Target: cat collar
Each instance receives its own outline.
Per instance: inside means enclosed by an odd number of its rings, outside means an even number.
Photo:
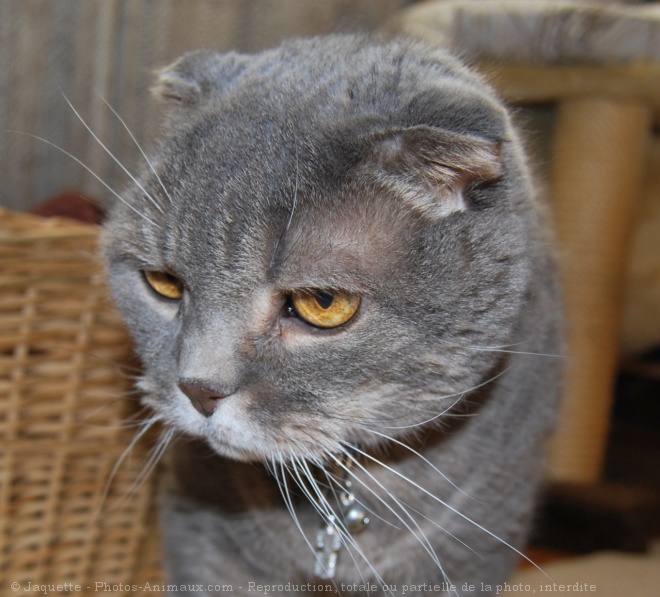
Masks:
[[[332,475],[339,489],[332,486],[332,482],[326,490],[325,503],[330,505],[330,500],[337,500],[339,507],[337,512],[331,507],[331,513],[324,517],[316,536],[316,544],[314,570],[314,574],[317,578],[326,580],[334,578],[340,551],[349,536],[355,535],[363,531],[369,523],[369,517],[364,507],[356,501],[352,488],[351,471],[354,461],[349,452],[337,457]]]

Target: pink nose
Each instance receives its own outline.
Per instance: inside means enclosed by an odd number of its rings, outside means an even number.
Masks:
[[[229,394],[218,390],[204,380],[190,379],[180,379],[178,385],[181,390],[190,400],[196,410],[206,417],[210,417],[213,413],[219,400],[224,398]]]

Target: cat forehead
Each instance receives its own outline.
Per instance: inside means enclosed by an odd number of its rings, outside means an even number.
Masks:
[[[385,44],[367,38],[334,36],[320,39],[294,40],[278,48],[254,55],[199,52],[188,54],[160,73],[158,92],[170,100],[171,126],[161,146],[166,178],[177,182],[176,200],[182,210],[195,201],[214,202],[213,194],[233,195],[240,209],[261,209],[262,198],[295,193],[299,183],[324,188],[343,182],[343,174],[368,154],[376,135],[422,127],[498,142],[507,135],[507,121],[501,107],[474,77],[447,54],[409,41],[400,40]],[[483,168],[484,156],[498,163],[497,152],[487,148],[479,160],[462,159],[456,162],[457,169],[469,170],[464,180],[478,178],[480,172],[493,176],[500,167]],[[448,147],[447,140],[433,140],[424,143],[411,137],[408,144],[394,143],[415,149],[427,167],[429,146]],[[437,155],[436,164],[453,166],[445,155]]]
[[[297,218],[295,212],[273,262],[276,275],[284,286],[296,287],[305,279],[310,287],[327,287],[358,291],[367,290],[363,286],[375,282],[381,283],[394,273],[411,255],[420,237],[421,220],[412,213],[406,213],[397,202],[384,201],[377,197],[353,196],[349,194],[338,201],[327,204],[314,205],[312,209],[301,208]]]
[[[491,180],[501,175],[503,155],[498,144],[509,126],[501,108],[453,59],[439,51],[400,41],[384,45],[354,37],[298,41],[255,56],[203,52],[185,56],[160,73],[160,93],[171,100],[172,124],[160,146],[156,168],[145,187],[162,199],[164,209],[152,209],[137,190],[132,201],[148,214],[125,227],[147,227],[154,261],[164,254],[165,263],[231,267],[259,262],[263,270],[298,277],[332,278],[342,272],[372,272],[382,275],[392,263],[404,258],[414,244],[416,221],[412,209],[432,220],[466,210],[459,190],[474,180]],[[126,221],[135,215],[122,206],[115,212]],[[160,188],[168,189],[167,203]]]
[[[226,205],[215,213],[200,211],[176,220],[176,224],[163,234],[164,259],[172,269],[196,275],[203,273],[225,288],[232,286],[248,288],[253,284],[271,283],[284,289],[309,288],[331,288],[363,292],[387,279],[391,272],[407,259],[413,249],[419,218],[402,210],[397,202],[388,202],[379,197],[355,196],[356,188],[335,197],[310,197],[299,191],[296,201],[267,206],[262,203],[249,208],[249,201]]]

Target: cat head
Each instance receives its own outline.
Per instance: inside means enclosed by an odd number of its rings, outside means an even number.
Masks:
[[[497,368],[497,353],[478,349],[510,343],[528,282],[527,229],[529,186],[506,113],[482,82],[445,53],[408,41],[383,42],[342,36],[292,42],[257,55],[192,53],[160,72],[157,93],[167,100],[166,131],[140,182],[110,213],[102,241],[112,293],[127,323],[145,370],[139,386],[147,402],[166,423],[192,436],[204,438],[219,453],[242,460],[287,459],[294,455],[319,460],[350,442],[373,443],[383,437],[410,433],[432,420],[439,423]]]

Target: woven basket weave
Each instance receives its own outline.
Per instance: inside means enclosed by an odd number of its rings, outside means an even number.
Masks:
[[[62,219],[46,219],[0,210],[0,595],[44,593],[37,585],[66,585],[67,595],[97,595],[100,582],[108,595],[142,594],[144,585],[161,583],[154,519],[154,474],[135,489],[134,485],[149,456],[149,440],[139,443],[118,469],[106,497],[102,498],[113,468],[137,430],[122,424],[140,409],[131,390],[133,373],[129,342],[118,316],[108,301],[97,253],[98,228]],[[65,593],[52,587],[47,594]]]

